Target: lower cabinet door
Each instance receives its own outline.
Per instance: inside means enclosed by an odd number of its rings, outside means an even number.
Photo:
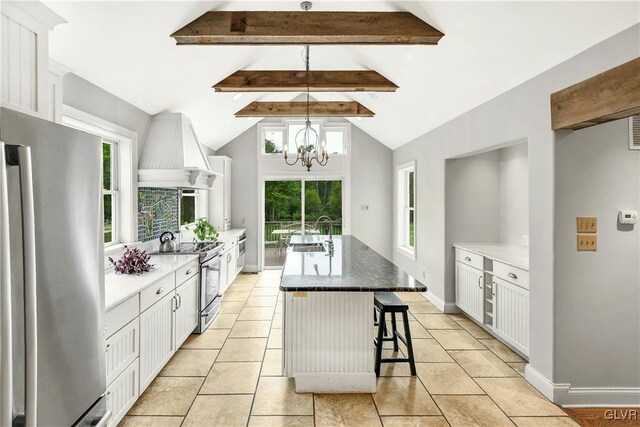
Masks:
[[[518,286],[505,281],[498,278],[494,278],[494,290],[495,294],[494,298],[495,304],[494,310],[495,316],[495,325],[494,332],[525,355],[529,355],[529,291]]]
[[[178,287],[177,292],[179,305],[175,312],[175,347],[177,350],[198,325],[198,317],[200,313],[198,302],[198,287],[199,275],[196,275]]]
[[[106,348],[106,362],[107,384],[109,384],[117,378],[131,363],[135,359],[139,356],[139,320],[136,316],[136,318],[113,335],[107,339]]]
[[[174,340],[174,311],[176,304],[176,299],[172,291],[159,301],[150,307],[140,315],[140,393],[142,393],[171,357],[175,351]]]
[[[227,253],[221,254],[220,263],[220,277],[219,294],[222,295],[225,293],[230,284],[228,281],[228,265],[229,267],[228,258],[229,252],[225,252]]]
[[[477,321],[483,324],[483,310],[484,306],[483,302],[484,294],[484,276],[483,272],[460,262],[456,262],[455,281],[456,305],[462,310]]]
[[[107,402],[106,400],[107,409],[113,413],[109,422],[109,426],[115,426],[119,423],[136,401],[139,395],[139,359],[137,358],[107,387]]]

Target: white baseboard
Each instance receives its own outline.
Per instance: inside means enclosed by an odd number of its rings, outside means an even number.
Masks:
[[[245,273],[257,273],[258,271],[258,266],[256,265],[245,265],[243,268],[242,272]]]
[[[542,394],[550,400],[556,403],[554,399],[554,395],[556,388],[561,387],[568,386],[568,384],[554,384],[543,375],[535,369],[528,363],[525,367],[525,379]]]
[[[563,407],[633,407],[640,406],[640,387],[573,387],[568,383],[553,383],[532,367],[526,364],[525,371],[525,379],[546,397],[555,403]]]
[[[345,372],[326,372],[324,373],[299,373],[294,375],[295,379],[296,393],[303,393],[312,392],[319,393],[376,393],[376,376],[374,372],[351,373]]]
[[[426,298],[440,310],[444,313],[460,313],[461,311],[456,305],[455,303],[446,303],[441,299],[429,291],[425,292],[421,294]]]

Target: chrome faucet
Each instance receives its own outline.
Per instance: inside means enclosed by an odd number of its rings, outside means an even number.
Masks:
[[[329,239],[326,241],[328,242],[332,244],[333,244],[332,234],[333,224],[331,218],[326,215],[322,215],[317,219],[315,223],[314,228],[317,228],[319,222],[324,218],[326,218],[329,222],[330,226],[329,231]]]

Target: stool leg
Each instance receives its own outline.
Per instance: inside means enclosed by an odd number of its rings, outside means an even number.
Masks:
[[[384,326],[386,321],[385,316],[385,311],[381,309],[379,316],[379,321],[377,341],[375,360],[375,373],[378,378],[380,374],[380,369],[382,354],[382,350],[384,341],[383,340],[383,336]]]
[[[392,331],[392,335],[394,348],[394,352],[399,352],[398,341],[397,325],[396,320],[396,313],[392,311],[391,315]]]
[[[407,342],[408,357],[410,366],[411,375],[414,376],[416,375],[416,370],[411,336],[408,318],[408,312],[404,310],[403,315],[403,321],[405,332],[405,338]]]

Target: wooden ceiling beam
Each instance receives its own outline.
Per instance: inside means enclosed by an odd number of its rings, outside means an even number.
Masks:
[[[306,70],[271,70],[267,71],[239,70],[213,86],[215,92],[295,92],[306,91],[307,87]],[[309,91],[314,92],[395,92],[399,87],[374,70],[353,70],[351,71],[309,71]]]
[[[444,34],[409,12],[308,12],[234,11],[209,11],[171,35],[178,45],[343,45],[436,45]]]
[[[256,102],[251,103],[239,111],[235,113],[235,117],[305,117],[307,113],[307,106],[306,102]],[[315,117],[373,117],[374,113],[359,103],[354,101],[345,102],[335,101],[326,102],[312,101],[310,104],[310,116]]]
[[[550,95],[552,130],[569,129],[575,130],[638,114],[640,114],[640,57],[613,68],[581,82]]]

